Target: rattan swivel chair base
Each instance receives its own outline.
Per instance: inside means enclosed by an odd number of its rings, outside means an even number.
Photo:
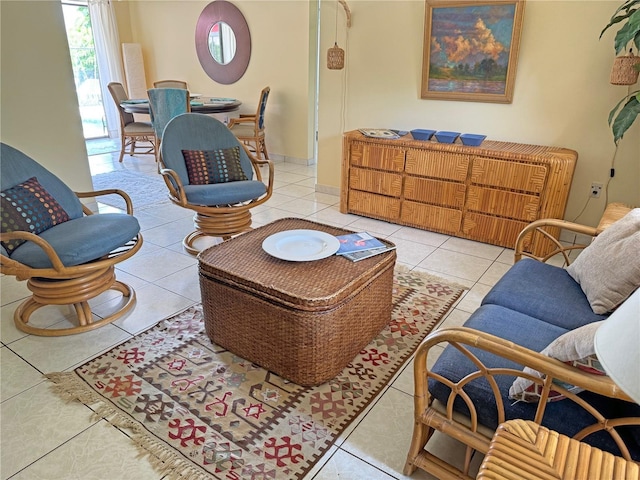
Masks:
[[[120,318],[131,310],[135,304],[136,295],[133,289],[128,285],[115,279],[115,268],[111,266],[89,274],[63,280],[52,281],[39,278],[32,278],[27,281],[27,286],[33,295],[19,305],[14,314],[14,321],[17,328],[25,333],[43,336],[60,336],[74,334],[92,330],[110,323]],[[29,324],[30,317],[36,310],[51,305],[70,305],[75,311],[78,325],[67,328],[52,328],[37,327]],[[108,290],[113,290],[121,293],[125,303],[109,316],[95,320],[88,301]]]
[[[194,226],[197,228],[183,239],[183,246],[187,252],[193,255],[197,255],[200,250],[195,246],[195,242],[200,238],[207,237],[218,237],[227,240],[235,235],[251,230],[252,219],[249,209],[244,210],[234,207],[230,212],[228,209],[220,208],[220,212],[216,212],[208,208],[206,212],[196,212],[194,216]]]

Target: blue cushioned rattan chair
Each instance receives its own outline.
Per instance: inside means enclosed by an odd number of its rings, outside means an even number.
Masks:
[[[151,123],[155,132],[156,160],[159,158],[159,147],[161,143],[163,132],[168,122],[176,116],[190,111],[189,91],[185,89],[175,88],[166,88],[154,88],[147,91],[149,99]]]
[[[274,168],[272,162],[265,160],[258,160],[238,140],[224,124],[212,117],[195,113],[187,113],[174,118],[167,124],[163,135],[160,163],[161,172],[169,189],[171,201],[178,205],[195,211],[194,221],[195,231],[186,236],[182,243],[190,254],[197,254],[199,250],[194,245],[195,240],[203,236],[221,237],[226,240],[232,236],[251,229],[251,216],[250,209],[265,202],[270,198],[273,188]],[[189,163],[185,160],[186,152],[199,152],[203,155],[223,151],[228,159],[230,150],[237,156],[244,179],[234,180],[225,179],[218,183],[207,183],[215,180],[216,173],[203,167],[199,179],[205,181],[193,182],[193,171],[188,170],[188,164],[193,170],[193,162]],[[268,178],[266,186],[262,179],[260,166],[268,168]],[[228,163],[222,170],[232,171],[234,166]]]
[[[269,159],[265,141],[265,122],[264,118],[265,114],[267,100],[270,92],[270,87],[265,87],[261,92],[259,103],[255,114],[241,114],[239,118],[230,118],[228,126],[237,138],[254,151],[258,159],[264,158]]]
[[[3,274],[16,276],[18,280],[25,280],[32,295],[17,307],[13,317],[17,328],[27,333],[46,336],[74,334],[94,329],[118,319],[132,308],[135,302],[135,294],[132,288],[115,279],[115,265],[133,256],[142,246],[139,223],[133,215],[132,204],[128,195],[120,190],[106,190],[91,192],[75,193],[53,174],[28,156],[14,148],[2,143],[0,153],[2,159],[1,196],[2,233],[0,233],[0,269]],[[29,318],[35,310],[48,305],[69,305],[74,307],[78,324],[68,328],[43,328],[29,324]],[[79,199],[117,193],[124,198],[128,214],[120,213],[93,214]],[[115,290],[123,295],[123,301],[115,312],[105,318],[94,317],[88,302],[107,290]]]

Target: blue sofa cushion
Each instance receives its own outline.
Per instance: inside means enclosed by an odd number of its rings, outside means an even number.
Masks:
[[[53,226],[70,220],[68,214],[38,181],[36,177],[31,177],[26,181],[0,192],[1,231],[5,233],[19,231],[32,233],[36,235]],[[27,240],[16,239],[2,242],[2,245],[10,255],[22,244]]]
[[[515,311],[496,305],[487,304],[479,308],[463,326],[489,333],[538,352],[567,330]],[[573,436],[584,427],[594,423],[594,418],[583,409],[569,399],[556,402],[548,403],[542,425],[569,436]],[[465,391],[472,400],[477,410],[479,422],[489,428],[494,429],[498,427],[498,416],[492,390],[484,379],[477,379],[465,386]],[[477,371],[477,367],[466,357],[454,347],[448,345],[430,370],[452,381],[457,381],[471,373]],[[608,418],[640,415],[640,406],[627,402],[610,399],[587,391],[578,395],[584,398]],[[514,382],[515,376],[501,375],[496,378],[505,407],[506,420],[519,418],[533,421],[537,405],[523,402],[514,402],[508,398],[509,387]],[[523,366],[502,357],[474,348],[469,349],[486,366],[490,368],[502,367],[522,370]],[[586,437],[585,441],[596,447],[619,455],[619,450],[609,435],[601,432]],[[637,436],[639,427],[626,427],[619,430],[633,451],[633,458],[640,459],[640,447]],[[436,380],[429,379],[429,393],[445,404],[450,393],[450,389]],[[468,409],[458,396],[454,404],[454,410],[468,416]]]
[[[114,213],[91,215],[71,220],[53,227],[43,232],[39,236],[48,242],[56,252],[65,266],[74,266],[98,259],[125,244],[139,233],[140,226],[136,218],[130,215]],[[52,266],[48,257],[41,248],[32,242],[26,242],[15,250],[12,259],[34,268],[48,268]]]
[[[224,183],[213,185],[184,185],[184,190],[189,203],[193,204],[209,206],[223,206],[236,204],[258,198],[266,193],[266,185],[259,181],[249,180],[247,181],[239,181]]]
[[[530,259],[526,258],[514,264],[483,299],[482,304],[495,304],[514,310],[566,329],[571,330],[587,324],[605,319],[608,315],[599,315],[594,313],[585,295],[580,286],[568,273],[565,269]]]

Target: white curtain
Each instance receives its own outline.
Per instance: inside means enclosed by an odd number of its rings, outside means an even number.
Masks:
[[[124,78],[120,50],[120,43],[115,13],[109,0],[88,0],[89,13],[91,20],[99,72],[100,84],[106,117],[109,138],[118,138],[120,126],[119,114],[107,87],[108,83],[113,81],[123,83]]]

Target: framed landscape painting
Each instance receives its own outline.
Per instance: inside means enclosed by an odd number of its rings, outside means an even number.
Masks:
[[[524,7],[524,0],[463,1],[459,0],[425,0],[425,24],[421,97],[434,99],[507,103],[512,101]]]

